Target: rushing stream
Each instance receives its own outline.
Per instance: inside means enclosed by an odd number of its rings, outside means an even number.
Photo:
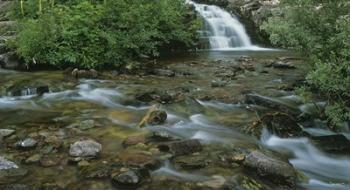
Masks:
[[[149,180],[141,181],[135,173],[130,181],[144,189],[225,189],[278,189],[282,185],[287,190],[290,184],[273,184],[266,176],[258,176],[241,163],[252,152],[272,152],[278,156],[279,161],[298,172],[297,189],[320,190],[350,190],[350,158],[348,153],[334,154],[328,153],[311,141],[312,136],[338,135],[325,127],[316,125],[311,117],[309,125],[301,130],[311,136],[282,138],[263,129],[260,139],[249,134],[245,129],[260,119],[263,114],[279,111],[257,103],[248,103],[240,98],[247,93],[262,94],[268,101],[291,107],[299,113],[308,115],[314,103],[305,104],[290,89],[304,77],[304,65],[298,65],[298,61],[291,53],[261,48],[253,45],[243,26],[236,17],[216,6],[207,5],[186,1],[194,6],[206,23],[202,33],[209,41],[211,50],[172,57],[160,61],[161,69],[138,76],[106,71],[100,75],[99,79],[78,79],[58,71],[36,72],[31,73],[0,70],[1,79],[0,84],[0,189],[45,189],[42,185],[56,185],[68,190],[87,189],[91,190],[114,189],[115,177],[126,171],[133,171],[135,167],[147,165],[155,160],[161,163],[151,168]],[[158,145],[162,145],[164,138],[168,141],[198,140],[203,148],[193,154],[177,156],[161,150]],[[95,157],[80,160],[72,157],[70,149],[73,143],[86,139],[92,139],[100,143],[101,153]],[[143,128],[137,126],[153,104],[161,104],[167,115],[166,122],[158,125],[147,125]],[[130,146],[125,146],[126,138],[142,136],[141,142]],[[345,132],[341,134],[348,143],[350,134]],[[155,134],[159,141],[145,142],[149,138],[154,138]],[[244,158],[231,153],[237,150]],[[280,63],[289,61],[298,66]],[[317,102],[316,105],[323,106],[325,102]]]
[[[122,140],[128,136],[148,132],[164,132],[180,139],[199,139],[206,148],[202,151],[208,154],[207,159],[212,159],[226,151],[228,147],[245,144],[249,147],[262,147],[289,155],[289,160],[294,167],[307,176],[307,180],[299,183],[302,188],[313,190],[329,189],[344,190],[350,188],[350,158],[344,155],[335,156],[324,152],[317,148],[306,138],[281,138],[264,131],[260,140],[245,134],[238,130],[241,125],[251,123],[256,117],[256,112],[251,110],[265,110],[259,106],[237,103],[226,103],[219,101],[213,101],[194,99],[185,104],[181,103],[165,104],[164,108],[168,114],[168,118],[165,124],[139,129],[135,127],[149,107],[151,105],[135,101],[134,97],[140,90],[158,87],[162,89],[169,89],[169,85],[175,87],[183,84],[183,77],[167,78],[159,78],[155,76],[151,76],[144,78],[129,78],[129,80],[113,80],[109,79],[101,80],[83,80],[76,81],[64,80],[63,75],[56,72],[36,73],[7,72],[2,69],[1,74],[7,82],[2,81],[2,85],[24,81],[32,83],[38,83],[42,82],[50,84],[50,91],[40,96],[32,94],[21,96],[10,96],[6,93],[0,98],[1,126],[15,128],[17,136],[12,139],[20,139],[28,135],[52,133],[70,141],[83,136],[89,136],[100,141],[103,146],[102,158],[106,160],[117,155],[128,154],[128,150],[124,150],[121,144]],[[169,160],[162,160],[163,166],[151,173],[154,183],[163,179],[176,179],[180,181],[178,187],[183,186],[182,182],[194,183],[200,186],[213,186],[227,183],[227,175],[234,175],[238,171],[228,168],[220,169],[214,166],[196,171],[188,171],[180,169]],[[32,173],[20,182],[30,184],[37,179],[44,182],[50,180],[63,186],[69,183],[77,181],[75,170],[69,166],[60,166],[60,176],[56,176],[56,168],[34,169],[40,166],[31,165],[27,167]],[[88,121],[93,120],[103,127],[84,128],[74,136],[69,136],[76,123]],[[210,88],[200,85],[193,88],[193,92],[203,92],[217,93]],[[12,155],[18,167],[25,167],[16,160],[16,151],[8,152],[2,148],[1,155]],[[198,84],[205,84],[208,77],[199,75],[186,80],[198,81]],[[281,101],[298,102],[296,97],[286,93],[280,99]],[[335,134],[324,129],[308,128],[309,131],[321,134]],[[268,84],[262,80],[251,79],[256,90],[263,84]],[[185,58],[189,61],[199,60],[197,58]],[[297,104],[301,110],[306,109],[302,105]],[[45,130],[45,126],[51,127],[50,131]],[[113,188],[106,185],[105,189]],[[237,89],[231,89],[239,93]],[[55,130],[55,126],[61,126]]]

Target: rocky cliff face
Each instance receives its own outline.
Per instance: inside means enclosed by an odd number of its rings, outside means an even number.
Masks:
[[[0,0],[0,68],[11,69],[23,69],[21,63],[20,65],[21,62],[14,51],[9,49],[6,44],[7,44],[7,42],[15,37],[17,29],[17,23],[13,21],[10,21],[10,11],[13,5],[13,1],[6,1]]]
[[[261,26],[268,18],[272,14],[272,10],[279,4],[279,0],[194,0],[199,3],[211,4],[219,6],[225,9],[239,17],[239,18],[244,24],[248,33],[250,34],[254,43],[263,44],[269,44],[268,36],[266,32],[261,29]]]

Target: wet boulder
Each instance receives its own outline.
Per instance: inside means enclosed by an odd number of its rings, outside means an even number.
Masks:
[[[33,154],[35,155],[32,155],[25,160],[25,163],[28,164],[37,163],[41,160],[42,156],[43,155],[37,154]]]
[[[0,170],[4,170],[18,168],[18,167],[14,162],[10,161],[5,158],[1,156],[0,157]]]
[[[38,141],[33,138],[27,138],[25,139],[17,142],[16,145],[18,148],[27,149],[33,148],[37,145]]]
[[[62,159],[61,157],[55,156],[43,156],[40,160],[40,166],[45,167],[50,167],[54,166],[59,165]]]
[[[41,85],[43,86],[31,87],[23,87],[9,90],[8,93],[11,96],[23,96],[34,95],[38,95],[40,96],[44,94],[45,93],[49,93],[49,86],[45,85]]]
[[[122,144],[123,144],[124,148],[125,147],[136,145],[140,143],[142,144],[146,144],[147,143],[147,139],[145,135],[138,135],[136,136],[132,136],[128,137],[124,140]]]
[[[97,157],[102,150],[102,145],[99,143],[93,140],[81,140],[83,141],[78,141],[70,145],[69,155],[73,157]]]
[[[294,69],[296,68],[295,65],[294,65],[290,62],[279,61],[275,61],[273,62],[272,62],[270,66],[274,68],[283,69]]]
[[[15,133],[15,130],[11,129],[0,129],[0,136],[3,137],[7,137]]]
[[[173,160],[175,167],[179,167],[179,168],[187,170],[191,170],[200,169],[206,167],[209,163],[208,159],[206,156],[208,155],[190,155],[188,156],[181,156],[177,157]]]
[[[272,181],[277,184],[286,185],[293,189],[295,188],[297,176],[296,172],[292,165],[286,160],[281,159],[275,156],[264,153],[256,150],[251,152],[245,156],[245,160],[243,161],[243,165],[250,170],[254,170],[258,176]]]
[[[141,121],[137,126],[141,128],[147,125],[159,125],[164,124],[167,118],[167,114],[164,110],[160,109],[160,107],[156,105],[155,105],[151,107]]]
[[[112,184],[116,186],[117,187],[133,188],[140,185],[147,180],[150,176],[150,174],[148,170],[146,169],[140,168],[142,169],[131,169],[131,170],[115,174],[112,174]]]
[[[23,63],[22,65],[21,62],[19,58],[16,54],[15,52],[10,52],[0,55],[0,67],[6,69],[20,69],[23,67]]]
[[[170,103],[174,101],[175,101],[176,97],[173,95],[167,92],[162,92],[154,91],[155,90],[151,91],[145,92],[140,93],[135,96],[135,99],[144,102],[150,102],[155,101],[159,103],[165,104]]]
[[[251,104],[253,104],[263,106],[271,109],[276,110],[289,114],[293,116],[297,116],[301,114],[301,112],[298,108],[288,104],[285,102],[276,98],[274,98],[268,97],[253,93],[249,93],[251,94],[246,94],[246,103]]]
[[[75,78],[96,78],[100,75],[99,74],[96,70],[92,69],[88,70],[80,70],[77,68],[76,68],[71,71],[71,76]]]
[[[80,168],[79,174],[85,178],[86,179],[97,179],[108,178],[110,175],[112,169],[110,165],[108,164],[101,163],[99,162],[100,163],[90,164]]]
[[[154,170],[160,167],[161,164],[159,160],[156,159],[151,156],[139,153],[135,153],[133,154],[129,154],[121,155],[120,158],[124,165],[133,167],[142,168],[146,168],[152,170]]]
[[[254,121],[252,125],[247,129],[248,133],[252,134],[258,138],[260,139],[263,128],[265,128],[271,133],[280,137],[286,138],[291,137],[296,137],[303,136],[304,132],[302,126],[298,124],[296,120],[288,114],[277,112],[274,113],[269,113],[264,115],[259,119],[256,121]]]
[[[163,152],[169,152],[175,156],[178,156],[191,154],[202,151],[203,148],[199,140],[195,139],[191,139],[189,140],[175,141],[173,142],[165,143],[158,145],[159,150]]]
[[[12,183],[13,182],[17,181],[24,176],[27,175],[28,171],[26,169],[22,168],[21,168],[13,162],[8,160],[5,158],[1,156],[0,157],[0,184]]]
[[[177,74],[173,71],[168,69],[155,69],[151,71],[150,74],[156,75],[158,76],[173,77]]]
[[[151,136],[148,138],[152,141],[159,142],[170,141],[179,140],[179,138],[165,131],[157,131],[153,132]]]
[[[218,80],[213,80],[211,83],[211,87],[215,88],[222,87],[226,86],[228,84],[224,81]]]
[[[331,153],[345,154],[349,154],[350,152],[350,142],[344,135],[340,134],[333,134],[335,135],[316,136],[312,136],[310,141],[322,150]]]

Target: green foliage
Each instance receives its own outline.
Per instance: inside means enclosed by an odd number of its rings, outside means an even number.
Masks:
[[[187,49],[193,47],[196,42],[196,32],[199,27],[199,23],[194,16],[190,14],[191,10],[186,6],[184,0],[161,0],[157,1],[141,0],[120,0],[98,1],[85,0],[77,1],[59,1],[53,6],[47,1],[43,1],[43,12],[38,11],[36,0],[31,0],[26,2],[28,5],[25,10],[25,15],[16,15],[17,18],[21,20],[21,28],[16,43],[18,53],[29,63],[34,61],[39,64],[49,64],[58,67],[76,66],[83,68],[94,68],[110,66],[118,66],[126,62],[131,59],[137,59],[140,55],[158,56],[162,49]]]
[[[327,1],[315,0],[282,0],[279,10],[275,11],[274,16],[270,18],[268,22],[264,24],[263,29],[270,33],[270,39],[275,45],[296,50],[300,52],[306,57],[313,67],[312,71],[307,75],[307,80],[311,88],[316,89],[329,100],[329,106],[326,112],[332,123],[336,125],[345,121],[349,121],[350,93],[350,14],[350,2],[347,0]]]

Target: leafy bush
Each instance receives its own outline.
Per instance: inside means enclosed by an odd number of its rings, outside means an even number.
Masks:
[[[308,74],[307,78],[310,88],[317,89],[323,96],[328,98],[329,104],[326,113],[334,125],[338,125],[346,121],[350,121],[350,37],[350,2],[347,0],[329,1],[311,0],[282,0],[279,10],[275,11],[274,16],[270,18],[268,22],[264,24],[263,29],[269,32],[271,41],[276,45],[297,50],[302,53],[313,67],[312,71]]]
[[[23,57],[28,63],[32,62],[59,67],[75,66],[83,68],[98,68],[109,66],[118,66],[125,63],[131,59],[136,59],[142,55],[158,56],[162,49],[180,49],[185,50],[194,46],[196,42],[196,32],[199,27],[199,23],[194,16],[190,14],[192,10],[187,7],[184,0],[161,0],[157,1],[139,0],[119,0],[97,1],[86,0],[82,1],[59,1],[53,6],[50,4],[46,4],[41,12],[37,12],[37,7],[29,4],[38,0],[31,0],[27,2],[29,7],[22,17],[19,15],[15,16],[21,20],[22,26],[15,44],[19,55]]]

